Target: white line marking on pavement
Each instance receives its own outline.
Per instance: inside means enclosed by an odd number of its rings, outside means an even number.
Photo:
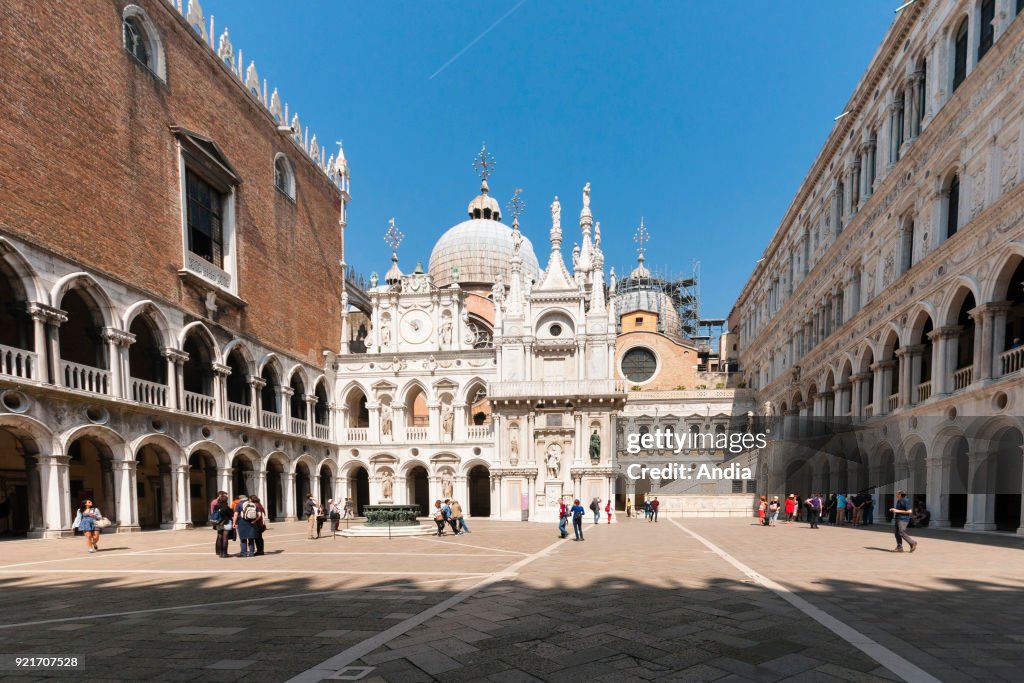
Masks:
[[[556,548],[565,544],[564,539],[560,539],[538,551],[521,559],[503,570],[491,574],[472,586],[408,619],[353,646],[290,679],[285,683],[318,683],[398,637],[458,604],[485,588],[499,581],[511,578],[523,567],[549,554]]]
[[[323,591],[235,600],[204,603],[198,603],[168,607],[67,617],[16,623],[12,624],[0,624],[0,629],[5,629],[68,622],[78,622],[96,619],[175,611],[270,601],[323,596],[336,596],[341,593],[354,592],[361,592],[387,591],[397,588],[417,588],[422,585],[444,582],[450,579],[433,579],[428,581],[398,583],[367,587],[339,588]],[[471,577],[451,578],[452,583],[466,580]]]
[[[389,556],[442,558],[449,560],[454,557],[464,559],[494,557],[509,558],[509,555],[501,553],[474,553],[462,554],[450,552],[424,553],[400,552],[305,552],[283,551],[272,555],[291,556]],[[166,552],[159,556],[209,556],[209,552]]]
[[[760,574],[700,535],[684,527],[673,519],[669,518],[670,522],[701,543],[755,582],[774,592],[809,617],[815,620],[904,680],[913,683],[941,683],[941,681],[906,659],[824,611],[816,607],[784,586]]]
[[[526,556],[529,554],[521,551],[507,550],[503,549],[458,542],[453,542],[458,544],[454,547],[463,547],[497,551],[509,555],[515,555]],[[411,538],[429,543],[437,541],[427,538],[414,536],[409,538]],[[445,546],[445,551],[452,546]]]

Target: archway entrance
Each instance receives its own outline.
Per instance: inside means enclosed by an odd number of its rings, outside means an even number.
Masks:
[[[42,526],[42,507],[39,495],[38,477],[35,469],[36,465],[33,455],[35,451],[33,444],[27,443],[8,430],[0,429],[0,536],[24,536],[31,530]]]
[[[307,495],[312,493],[311,488],[311,478],[308,466],[302,462],[296,464],[295,485],[295,504],[296,514],[301,516],[303,511],[303,507],[307,498]]]
[[[327,514],[326,506],[328,501],[334,499],[334,481],[335,477],[333,472],[329,466],[325,464],[319,469],[319,502],[325,507],[325,514]]]
[[[140,448],[136,456],[136,490],[139,525],[143,529],[173,528],[173,513],[171,497],[172,488],[169,456],[162,448],[149,444]]]
[[[994,521],[997,530],[1014,532],[1021,527],[1022,483],[1024,464],[1022,460],[1022,435],[1017,429],[1009,428],[1002,433],[996,445],[996,452],[992,454],[995,464],[995,484]]]
[[[470,470],[468,478],[469,512],[472,517],[489,517],[491,513],[490,478],[489,470],[482,465],[477,465]]]
[[[949,446],[949,450],[951,459],[948,484],[949,498],[949,520],[952,527],[964,527],[967,519],[968,487],[970,473],[969,469],[968,446],[967,439],[957,436]]]
[[[84,500],[92,500],[95,506],[115,525],[121,522],[118,516],[117,493],[114,478],[112,453],[104,443],[84,435],[71,443],[68,449],[71,508],[74,513],[80,508]]]
[[[199,527],[207,524],[209,520],[209,506],[217,492],[217,471],[216,460],[209,452],[199,450],[193,453],[189,459],[189,494],[193,525]]]
[[[432,508],[429,498],[429,489],[428,472],[423,466],[415,466],[407,473],[408,501],[419,506],[419,514],[422,516],[427,516]]]
[[[274,521],[283,520],[285,517],[283,487],[285,469],[286,465],[279,457],[273,455],[267,463],[266,480],[266,500],[264,504],[269,520]]]
[[[369,487],[369,476],[367,470],[362,467],[357,467],[352,478],[354,481],[350,481],[350,491],[354,491],[353,502],[356,516],[363,516],[363,507],[368,504],[370,500]]]
[[[231,468],[232,472],[231,480],[232,484],[232,490],[230,493],[232,500],[236,499],[242,494],[251,495],[259,493],[255,490],[255,469],[252,461],[247,457],[240,455],[236,455],[232,462]]]

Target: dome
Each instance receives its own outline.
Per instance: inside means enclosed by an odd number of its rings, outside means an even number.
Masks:
[[[658,331],[675,336],[684,336],[680,317],[670,296],[655,288],[637,287],[628,289],[617,295],[615,303],[617,317],[640,311],[648,311],[658,314]]]
[[[513,254],[512,229],[497,221],[474,218],[455,225],[442,235],[433,248],[429,262],[429,274],[436,287],[447,287],[453,283],[452,268],[459,268],[459,284],[493,284],[500,275],[507,286],[512,278],[510,261]],[[539,279],[540,268],[530,240],[524,236],[520,252],[522,263],[521,273],[524,282]]]

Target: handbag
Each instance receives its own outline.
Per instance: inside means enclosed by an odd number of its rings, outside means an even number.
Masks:
[[[237,533],[235,529],[233,528],[229,530],[228,536],[228,540],[231,541],[235,541],[237,537]]]
[[[110,527],[112,523],[110,519],[102,515],[95,523],[95,527],[102,529]]]

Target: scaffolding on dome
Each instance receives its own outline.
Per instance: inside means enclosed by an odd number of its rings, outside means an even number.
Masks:
[[[622,333],[621,316],[631,310],[650,310],[658,315],[658,331],[668,335],[693,339],[700,333],[700,261],[694,261],[690,275],[683,275],[660,269],[650,270],[643,266],[641,258],[640,265],[631,271],[625,268],[624,273],[630,273],[617,281],[615,289],[617,310],[617,332]]]

